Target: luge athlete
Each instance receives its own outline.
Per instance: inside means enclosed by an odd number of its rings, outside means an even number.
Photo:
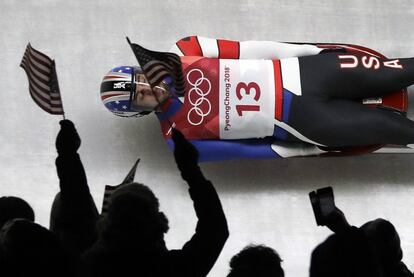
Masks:
[[[414,142],[414,123],[401,114],[381,109],[369,109],[361,104],[361,98],[379,97],[402,89],[414,83],[414,58],[387,59],[374,56],[369,53],[359,53],[325,52],[323,48],[307,44],[294,44],[265,41],[250,41],[240,42],[199,37],[187,37],[177,42],[170,51],[181,56],[183,74],[186,84],[186,93],[182,98],[170,93],[169,81],[162,82],[151,90],[140,67],[132,66],[116,67],[106,74],[101,85],[101,97],[106,107],[116,115],[128,117],[155,112],[160,121],[163,135],[172,148],[171,125],[178,129],[190,140],[200,153],[200,161],[223,160],[245,158],[269,158],[314,155],[324,153],[327,148],[384,144],[408,145]],[[131,92],[132,81],[136,91]]]

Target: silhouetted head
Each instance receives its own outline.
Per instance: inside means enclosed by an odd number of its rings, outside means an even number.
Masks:
[[[339,277],[382,277],[382,267],[378,261],[378,257],[371,243],[362,231],[354,227],[352,229],[344,234],[336,234],[332,235],[314,249],[312,253],[310,271],[310,277],[330,277],[334,276]]]
[[[374,246],[382,264],[386,267],[391,265],[391,267],[401,261],[403,254],[401,249],[401,245],[400,238],[395,228],[392,223],[384,219],[378,218],[378,219],[370,221],[361,226],[360,228],[371,241]]]
[[[8,221],[12,219],[18,218],[22,218],[27,219],[33,222],[35,217],[34,212],[31,206],[24,200],[20,198],[12,196],[7,196],[5,197],[0,197],[0,230],[4,224]]]
[[[121,247],[133,246],[138,244],[142,247],[152,247],[163,241],[164,235],[168,230],[168,221],[164,214],[159,211],[159,203],[158,199],[154,194],[147,186],[137,183],[131,183],[120,187],[115,191],[111,197],[106,216],[102,220],[100,225],[102,238],[108,242]]]
[[[77,265],[74,260],[68,255],[54,234],[45,228],[33,222],[26,219],[15,219],[7,222],[0,231],[1,264],[3,272],[13,273],[9,276],[72,276],[75,270]]]
[[[250,245],[241,250],[237,255],[233,256],[230,262],[230,271],[227,277],[248,277],[252,276],[259,277],[284,277],[284,272],[281,266],[282,261],[280,257],[277,252],[273,249],[269,247],[262,245]]]

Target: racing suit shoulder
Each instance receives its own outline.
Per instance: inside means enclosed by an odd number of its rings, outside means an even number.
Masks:
[[[211,58],[234,59],[238,59],[240,51],[240,43],[237,41],[230,40],[209,38],[200,36],[190,36],[181,39],[174,44],[170,50],[170,52],[176,53],[180,56],[201,56]]]
[[[181,39],[174,44],[170,50],[170,51],[180,56],[200,56],[212,58],[229,59],[268,59],[273,60],[285,58],[313,55],[319,54],[323,49],[311,44],[302,44],[268,41],[260,41],[252,40],[239,42],[234,40],[208,38],[200,36],[190,36]]]

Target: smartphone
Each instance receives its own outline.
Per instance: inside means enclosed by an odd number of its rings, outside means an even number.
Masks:
[[[326,217],[328,215],[335,210],[335,205],[333,191],[332,187],[327,187],[325,188],[319,189],[318,188],[317,193],[319,200],[319,204],[322,216]]]
[[[334,211],[335,205],[333,191],[332,187],[325,187],[309,193],[311,203],[315,217],[316,222],[318,226],[324,226],[325,224],[326,218],[330,213]]]
[[[315,191],[313,191],[309,193],[309,196],[312,207],[317,225],[320,226],[324,225],[323,223],[323,219],[320,211],[319,200],[317,195]]]

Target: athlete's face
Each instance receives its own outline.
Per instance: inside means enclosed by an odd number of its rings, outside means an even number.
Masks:
[[[168,99],[169,95],[168,89],[167,85],[161,82],[158,86],[154,86],[153,91],[148,83],[148,82],[143,74],[135,74],[135,80],[136,88],[133,103],[136,106],[151,111],[155,109],[158,110],[158,106],[166,100]]]

